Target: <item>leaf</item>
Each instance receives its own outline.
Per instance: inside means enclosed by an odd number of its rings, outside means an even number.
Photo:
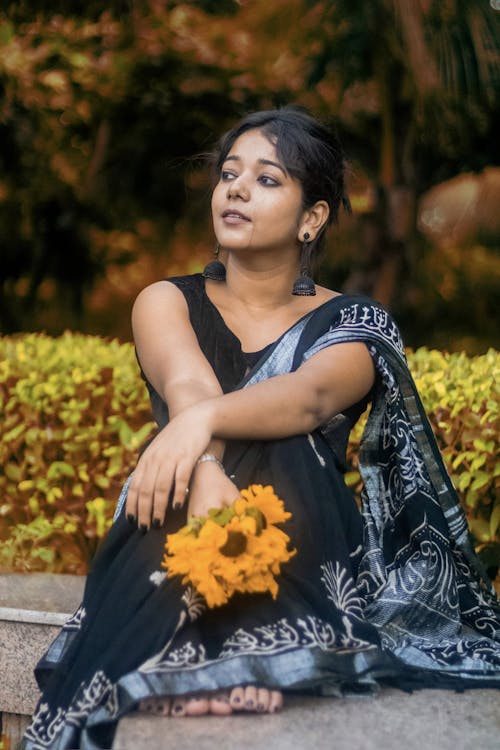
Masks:
[[[4,434],[2,438],[2,442],[9,443],[16,440],[23,432],[25,430],[25,426],[22,422],[8,432]]]
[[[234,510],[230,507],[227,507],[218,509],[214,508],[209,509],[208,514],[212,521],[216,523],[221,526],[224,526],[230,522],[234,516]]]
[[[20,482],[22,474],[21,468],[17,464],[11,463],[7,463],[4,467],[4,471],[6,476],[13,481]]]
[[[469,525],[474,536],[480,541],[484,542],[489,541],[490,537],[490,526],[485,520],[476,518],[471,520]]]
[[[459,477],[457,485],[458,489],[462,492],[469,487],[470,483],[472,479],[472,474],[468,471],[462,473]]]
[[[500,502],[497,502],[495,506],[491,515],[489,525],[491,538],[495,538],[497,531],[500,526]]]
[[[54,461],[50,466],[47,472],[47,478],[50,480],[58,480],[63,477],[75,478],[75,471],[72,465],[66,462],[62,461]]]
[[[350,471],[345,473],[344,478],[346,485],[350,487],[357,485],[361,478],[359,472],[357,471]]]
[[[52,548],[42,547],[38,547],[31,550],[31,557],[38,558],[47,563],[53,563],[55,555],[55,550]]]
[[[471,485],[470,484],[470,489],[474,491],[480,489],[488,484],[490,480],[490,476],[485,472],[480,471],[476,473]]]

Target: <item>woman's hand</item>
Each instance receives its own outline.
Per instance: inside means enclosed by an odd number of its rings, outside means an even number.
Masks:
[[[210,422],[210,408],[202,406],[210,402],[203,402],[185,410],[172,419],[150,444],[139,459],[128,492],[126,507],[127,518],[137,519],[140,528],[147,529],[152,523],[156,526],[163,524],[169,499],[172,493],[172,504],[175,509],[184,506],[190,481],[198,458],[207,448],[212,437]]]
[[[215,462],[206,461],[197,465],[194,471],[190,487],[188,511],[188,519],[192,516],[206,516],[210,508],[221,508],[229,506],[239,495],[239,489]]]

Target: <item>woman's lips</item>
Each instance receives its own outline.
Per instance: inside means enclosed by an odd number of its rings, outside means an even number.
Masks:
[[[236,224],[244,222],[248,222],[250,221],[249,217],[238,211],[234,210],[227,210],[222,213],[222,217],[225,222],[232,224]]]

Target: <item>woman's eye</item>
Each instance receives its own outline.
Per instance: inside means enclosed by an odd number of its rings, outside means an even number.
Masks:
[[[278,180],[268,175],[260,175],[259,180],[263,185],[272,187],[277,186],[280,184]]]
[[[227,170],[222,170],[221,173],[221,180],[224,181],[229,181],[234,179],[236,175],[232,172]]]

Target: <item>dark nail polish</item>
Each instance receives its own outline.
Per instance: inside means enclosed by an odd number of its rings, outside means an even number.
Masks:
[[[126,519],[127,517],[127,521],[131,524],[135,524],[136,520],[134,515],[132,514],[127,514]]]
[[[141,524],[140,527],[140,531],[143,535],[144,534],[147,532],[148,528],[146,524]]]
[[[153,521],[152,525],[155,529],[159,529],[161,527],[161,523],[160,519],[156,518]]]
[[[251,709],[255,708],[254,707],[254,702],[251,700],[247,700],[245,706],[246,704],[246,708]]]
[[[240,704],[241,702],[241,701],[240,697],[235,697],[234,696],[233,701],[236,704]]]
[[[179,705],[175,705],[173,709],[174,713],[179,714],[183,709],[182,705],[181,705],[177,704]]]
[[[257,711],[259,712],[263,712],[265,707],[264,706],[262,703],[258,703],[257,706]]]

